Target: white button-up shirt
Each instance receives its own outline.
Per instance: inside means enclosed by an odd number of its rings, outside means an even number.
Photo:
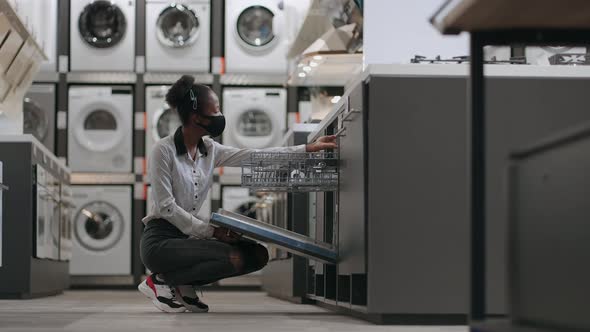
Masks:
[[[209,137],[204,137],[200,144],[196,158],[192,159],[185,146],[181,126],[174,134],[162,139],[155,144],[148,160],[148,176],[151,184],[152,192],[151,198],[153,208],[143,220],[144,224],[154,219],[164,219],[176,226],[181,232],[192,237],[203,238],[212,238],[214,228],[204,221],[196,217],[212,184],[214,168],[219,167],[239,167],[243,161],[249,158],[252,152],[305,152],[305,145],[261,149],[240,149],[220,144]]]

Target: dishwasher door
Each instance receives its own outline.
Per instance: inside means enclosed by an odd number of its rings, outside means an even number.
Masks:
[[[220,209],[217,213],[213,213],[210,222],[215,225],[227,228],[243,235],[248,238],[273,245],[293,254],[305,257],[314,260],[330,264],[335,264],[338,260],[338,254],[335,246],[324,243],[303,235],[241,215]]]

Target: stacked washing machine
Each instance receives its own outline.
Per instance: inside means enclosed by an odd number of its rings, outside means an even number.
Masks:
[[[131,86],[70,86],[69,91],[68,134],[68,163],[72,172],[83,173],[127,174],[132,172],[133,154],[132,148],[133,122],[133,98]],[[71,188],[74,206],[73,221],[73,252],[70,267],[70,274],[78,276],[131,275],[132,200],[133,200],[131,185],[106,185],[76,185]]]
[[[287,74],[287,54],[289,45],[285,29],[284,1],[280,0],[226,0],[225,9],[225,45],[226,73],[254,73]]]
[[[210,0],[190,0],[177,2],[169,0],[146,0],[146,70],[158,72],[208,72],[210,60]]]
[[[226,129],[223,134],[222,139],[223,144],[239,148],[249,148],[258,149],[279,146],[287,126],[287,105],[286,90],[281,88],[244,88],[232,87],[223,89],[223,105],[222,109],[226,118]],[[239,184],[241,169],[233,167],[224,167],[222,173],[227,184]]]
[[[76,0],[70,2],[70,70],[75,71],[124,71],[131,72],[135,70],[135,0]]]

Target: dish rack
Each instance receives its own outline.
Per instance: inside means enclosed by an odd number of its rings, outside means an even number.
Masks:
[[[247,187],[254,191],[297,192],[314,192],[337,191],[339,180],[338,153],[334,152],[295,153],[273,152],[256,152],[251,154],[250,159],[242,163],[242,186]]]

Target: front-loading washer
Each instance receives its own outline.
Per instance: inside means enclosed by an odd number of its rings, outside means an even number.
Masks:
[[[223,144],[240,148],[253,148],[257,149],[278,146],[280,143],[286,128],[287,115],[286,102],[286,90],[279,88],[227,88],[223,90],[223,112],[225,116],[227,127],[223,134]]]
[[[146,0],[146,70],[158,72],[208,72],[210,64],[210,0],[185,0],[181,1],[165,0]]]
[[[134,71],[135,57],[135,0],[78,0],[70,2],[70,70],[75,71]]]
[[[131,217],[132,203],[132,191],[130,186],[72,186],[72,200],[75,206],[73,229],[73,242],[72,256],[70,264],[70,275],[131,275],[131,235],[132,221]]]
[[[145,154],[146,160],[148,159],[154,144],[161,139],[174,133],[179,126],[181,126],[181,121],[179,116],[175,109],[169,107],[165,100],[165,96],[169,89],[169,86],[150,86],[146,88],[146,112],[145,145]]]
[[[225,9],[225,64],[227,73],[252,73],[287,74],[287,55],[289,43],[285,29],[285,17],[283,0],[226,0]]]
[[[106,86],[71,86],[69,92],[68,131],[68,163],[73,172],[103,172],[128,173],[132,171],[133,102],[132,88],[125,86],[110,87]]]
[[[55,135],[56,113],[56,87],[52,84],[33,84],[26,93],[23,104],[23,130],[25,134],[31,134],[36,138],[49,150],[55,152]]]

